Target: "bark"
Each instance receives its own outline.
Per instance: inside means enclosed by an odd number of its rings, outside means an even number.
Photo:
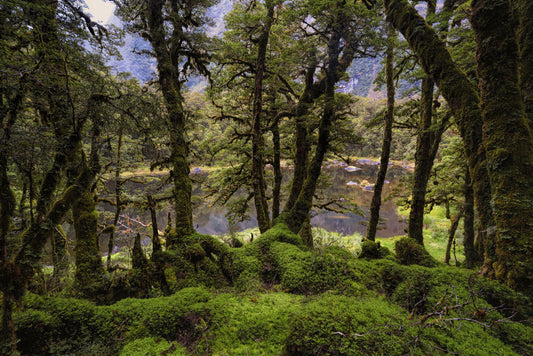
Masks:
[[[476,56],[481,95],[481,112],[483,120],[483,136],[488,162],[489,174],[491,182],[494,217],[496,224],[496,259],[495,268],[496,278],[506,282],[509,286],[526,291],[533,291],[533,246],[531,242],[533,233],[533,140],[526,119],[521,93],[519,87],[519,60],[517,34],[518,26],[509,1],[495,1],[477,0],[472,3],[471,23],[475,34],[477,49]]]
[[[435,32],[406,0],[385,0],[385,6],[387,17],[404,36],[412,49],[417,56],[425,72],[430,75],[440,89],[450,108],[455,118],[465,145],[465,151],[471,172],[475,201],[476,211],[480,221],[480,232],[482,232],[485,246],[485,252],[484,275],[492,275],[492,264],[495,258],[493,245],[494,235],[494,220],[490,201],[491,197],[490,183],[487,172],[486,156],[482,138],[482,121],[479,106],[479,97],[475,88],[463,72],[459,70],[453,61],[444,43],[440,40]]]
[[[446,250],[445,255],[445,264],[449,264],[451,254],[451,250],[452,244],[455,238],[455,234],[459,225],[459,222],[464,212],[464,207],[462,207],[459,213],[452,219],[451,224],[449,231],[448,241]]]
[[[153,253],[158,253],[162,252],[162,248],[161,243],[159,238],[159,234],[157,221],[155,201],[154,201],[152,196],[148,194],[147,198],[148,206],[151,214],[152,228],[152,243],[153,247],[152,249]]]
[[[60,279],[64,275],[68,269],[69,263],[67,253],[67,238],[60,224],[54,228],[51,241],[52,243],[53,253],[53,264],[54,268],[53,273],[53,277],[57,283]]]
[[[518,0],[519,27],[518,37],[520,60],[520,86],[525,108],[525,110],[527,121],[530,131],[533,131],[533,2],[529,0]]]
[[[136,233],[134,240],[134,245],[132,249],[132,265],[133,269],[139,269],[144,274],[146,274],[149,266],[149,263],[143,251],[141,241],[141,237],[139,233]]]
[[[474,198],[470,174],[467,167],[465,167],[465,171],[464,200],[465,198],[464,207],[464,217],[463,221],[464,239],[465,263],[467,268],[472,268],[481,264],[482,262],[482,250],[480,255],[478,247],[476,249],[474,218],[475,220],[474,211]]]
[[[91,299],[95,299],[101,291],[103,284],[104,269],[102,263],[99,251],[99,244],[97,231],[98,225],[98,213],[96,212],[95,195],[86,191],[77,199],[72,208],[74,223],[74,227],[76,232],[75,257],[75,264],[76,268],[75,277],[75,284],[78,291],[85,297]]]
[[[295,111],[295,142],[294,165],[293,177],[289,196],[284,207],[284,212],[290,211],[294,205],[300,193],[304,183],[307,172],[309,147],[308,136],[308,129],[305,115],[308,111],[309,107],[315,99],[313,93],[314,83],[313,83],[316,67],[316,63],[306,70],[305,79],[305,88],[299,100],[298,105]]]
[[[33,44],[40,61],[39,74],[39,81],[46,89],[43,93],[49,103],[48,120],[51,124],[57,139],[59,149],[56,153],[52,167],[46,174],[42,182],[36,209],[37,216],[22,236],[22,245],[15,257],[13,262],[4,261],[2,268],[2,282],[3,300],[1,336],[8,335],[13,341],[14,333],[12,316],[13,304],[20,300],[26,290],[26,285],[39,265],[43,248],[45,244],[52,235],[52,231],[61,221],[75,199],[75,193],[80,193],[80,189],[69,188],[57,202],[52,205],[56,191],[63,176],[62,171],[71,157],[69,155],[81,140],[72,128],[74,118],[70,109],[65,78],[67,78],[61,46],[57,31],[56,18],[57,0],[36,0],[32,9],[28,14],[33,26]],[[7,343],[2,339],[2,351],[8,354],[16,352],[16,345]],[[87,180],[88,187],[90,174],[84,174],[83,181]],[[2,184],[2,189],[6,189],[10,186]],[[8,205],[2,203],[2,208]]]
[[[308,126],[305,117],[315,100],[325,93],[328,78],[325,76],[315,82],[316,70],[318,66],[315,52],[311,51],[309,55],[312,59],[310,64],[305,73],[304,83],[305,83],[304,89],[299,99],[298,104],[295,110],[295,144],[294,165],[293,178],[290,191],[289,196],[283,209],[282,215],[286,215],[294,206],[303,188],[305,180],[308,175],[309,157],[309,149],[310,151]],[[354,48],[357,46],[357,40],[347,36],[346,43],[341,57],[337,64],[336,76],[335,81],[339,80],[339,73],[346,71],[353,61],[355,54]]]
[[[151,262],[153,262],[154,270],[153,269],[154,276],[159,283],[161,289],[165,295],[170,295],[170,289],[168,285],[164,271],[165,264],[165,260],[164,256],[162,252],[162,247],[159,235],[156,212],[156,207],[155,202],[151,195],[147,196],[148,207],[150,211],[151,215],[152,227],[152,251]]]
[[[395,35],[392,25],[388,24],[388,39],[389,41],[386,52],[386,61],[385,66],[387,94],[387,110],[385,113],[385,118],[382,148],[381,153],[380,166],[374,189],[373,195],[370,208],[370,216],[367,231],[367,239],[371,241],[375,241],[376,233],[379,220],[379,214],[381,203],[381,198],[382,190],[387,172],[392,140],[392,129],[394,118],[395,95],[394,76],[394,47],[392,43]]]
[[[281,160],[281,145],[280,138],[279,125],[277,122],[272,129],[273,139],[273,161],[274,179],[274,183],[272,195],[272,220],[276,219],[279,215],[280,211],[281,190],[282,180],[283,176],[282,175],[280,158]]]
[[[267,1],[267,15],[264,27],[257,43],[258,49],[255,71],[255,84],[253,108],[252,151],[252,167],[251,176],[254,195],[254,201],[259,229],[262,233],[270,228],[271,224],[266,196],[266,186],[264,176],[264,153],[265,145],[263,135],[262,112],[263,80],[265,71],[266,55],[270,32],[273,21],[274,13],[274,5],[271,1]]]
[[[111,268],[111,256],[113,251],[114,245],[114,241],[115,231],[122,209],[121,193],[122,189],[122,181],[120,180],[121,164],[121,151],[123,139],[123,130],[121,126],[119,133],[117,148],[117,158],[115,164],[115,174],[114,178],[115,186],[115,212],[113,220],[113,229],[109,233],[108,245],[107,268],[108,272]]]
[[[408,222],[408,235],[423,246],[423,223],[425,203],[425,199],[429,177],[433,166],[433,162],[440,143],[442,133],[439,129],[442,125],[438,126],[434,125],[435,117],[433,110],[433,104],[434,82],[430,75],[426,75],[422,80],[420,106],[420,119],[418,127],[417,144],[415,155],[415,165],[411,207]],[[434,2],[428,1],[428,15],[434,15],[436,10]]]
[[[423,223],[425,203],[425,197],[430,173],[433,166],[433,157],[431,157],[431,148],[435,139],[434,132],[431,127],[433,118],[433,113],[432,106],[433,100],[434,82],[427,74],[422,80],[421,92],[420,119],[418,128],[417,145],[415,156],[415,165],[411,198],[410,214],[408,220],[408,235],[423,246]]]
[[[173,192],[175,204],[175,226],[176,234],[172,234],[173,238],[167,240],[167,247],[171,248],[177,245],[183,237],[194,232],[193,224],[191,199],[192,191],[192,184],[189,176],[188,147],[186,140],[185,116],[183,108],[183,99],[181,95],[181,83],[179,77],[178,69],[175,64],[171,52],[177,52],[178,48],[173,48],[181,43],[179,29],[176,28],[172,35],[171,44],[167,44],[163,12],[164,0],[149,0],[147,4],[147,20],[150,36],[150,41],[156,57],[159,80],[167,111],[170,139],[172,169],[171,173],[174,186]],[[180,16],[176,13],[171,16]]]
[[[321,172],[321,168],[323,160],[328,148],[331,126],[335,116],[335,84],[338,78],[339,52],[339,46],[341,38],[342,29],[342,25],[338,19],[334,24],[334,28],[331,36],[328,42],[328,63],[326,71],[326,79],[325,100],[324,109],[319,126],[318,139],[313,158],[309,165],[308,172],[301,191],[294,205],[286,216],[285,220],[290,230],[297,234],[307,218],[312,206],[313,198],[318,178]]]

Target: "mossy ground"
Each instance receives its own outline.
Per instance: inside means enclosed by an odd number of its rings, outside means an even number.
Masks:
[[[123,299],[110,305],[98,306],[85,300],[29,294],[25,299],[24,306],[15,316],[20,351],[26,355],[102,354],[109,355],[355,355],[379,354],[394,355],[419,355],[452,353],[470,355],[533,355],[533,329],[528,322],[515,322],[530,319],[533,309],[530,299],[496,282],[479,277],[472,271],[435,262],[431,267],[416,265],[402,265],[394,254],[383,253],[383,248],[372,245],[361,249],[371,251],[367,258],[358,258],[356,253],[331,243],[312,251],[303,246],[301,239],[283,226],[278,226],[238,248],[230,247],[219,240],[206,235],[192,235],[185,239],[183,249],[170,252],[166,273],[175,292],[171,296],[140,299]]]

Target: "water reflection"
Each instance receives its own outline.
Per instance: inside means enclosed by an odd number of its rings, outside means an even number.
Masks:
[[[329,187],[319,193],[326,199],[338,199],[357,204],[365,216],[358,215],[352,212],[342,213],[323,211],[313,211],[311,222],[313,226],[319,227],[346,235],[357,233],[366,234],[366,223],[370,204],[373,194],[373,188],[379,167],[375,162],[358,162],[353,166],[337,163],[328,164],[323,169],[323,174],[329,176]],[[240,231],[257,226],[253,206],[250,213],[251,218],[234,226],[230,226],[226,217],[227,208],[217,206],[209,206],[208,202],[203,201],[194,209],[194,221],[196,230],[201,234],[220,235],[227,234],[231,231]],[[398,215],[396,206],[393,200],[386,199],[402,175],[406,174],[406,167],[396,166],[389,166],[387,177],[388,182],[384,187],[382,196],[383,200],[381,211],[382,222],[377,237],[388,237],[403,234],[407,223]],[[150,214],[143,204],[135,204],[124,209],[118,225],[118,233],[116,237],[116,243],[118,247],[131,245],[133,234],[139,232],[145,237],[151,236]],[[154,178],[150,184],[130,183],[124,188],[127,195],[144,197],[148,192],[153,193],[160,180]],[[168,213],[173,210],[171,205],[159,204],[157,216],[159,230],[164,230],[168,220]],[[99,206],[102,221],[106,216],[109,221],[115,208],[102,202]],[[199,184],[195,184],[193,191],[193,195],[200,197],[204,194]],[[107,235],[102,235],[100,243],[103,251],[107,250]],[[284,169],[285,179],[289,179],[290,169]],[[206,174],[197,170],[196,175]],[[113,191],[115,187],[109,186],[108,190]]]
[[[321,193],[327,199],[339,199],[354,203],[358,205],[364,216],[349,212],[341,214],[327,211],[314,211],[311,222],[313,226],[321,227],[329,231],[333,231],[348,235],[358,232],[366,235],[366,225],[370,204],[373,194],[373,189],[379,166],[375,164],[359,164],[347,167],[336,164],[329,164],[323,168],[323,173],[329,176],[330,186]],[[387,198],[400,177],[407,172],[404,168],[397,166],[392,166],[388,168],[387,183],[384,187],[382,197],[381,217],[383,221],[377,234],[378,237],[388,237],[403,234],[406,227],[406,223],[403,218],[398,215],[396,206],[393,200]],[[236,232],[258,226],[254,215],[250,220],[238,223],[235,227],[230,227],[225,216],[227,210],[222,207],[210,207],[203,205],[196,208],[194,214],[195,226],[198,232],[207,234],[218,235],[226,234],[234,228]],[[289,170],[285,170],[286,176]]]

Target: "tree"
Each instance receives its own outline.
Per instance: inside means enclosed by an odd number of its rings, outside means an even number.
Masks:
[[[393,41],[396,37],[391,24],[388,24],[388,40],[385,63],[387,98],[387,108],[384,117],[383,139],[380,163],[380,167],[374,188],[374,192],[371,203],[370,210],[370,216],[368,224],[367,234],[366,238],[371,241],[375,241],[375,238],[379,221],[379,212],[381,204],[381,198],[382,190],[386,175],[389,161],[392,137],[392,129],[394,121],[395,88],[394,79],[394,45]]]
[[[192,184],[189,176],[188,147],[186,132],[186,115],[183,105],[183,93],[185,80],[193,71],[204,75],[208,74],[207,65],[209,56],[206,44],[206,37],[203,31],[208,19],[205,13],[208,7],[212,5],[214,1],[206,0],[189,1],[185,2],[158,0],[142,1],[116,0],[120,15],[127,23],[127,27],[132,31],[138,33],[150,42],[157,62],[158,80],[165,102],[169,135],[171,176],[174,184],[175,222],[175,229],[177,233],[167,241],[168,247],[175,246],[183,236],[190,234],[194,231],[192,216],[191,194]]]
[[[71,1],[20,1],[11,1],[2,5],[0,22],[4,30],[2,40],[7,55],[13,54],[15,59],[24,59],[18,63],[19,73],[25,73],[21,78],[8,86],[2,85],[2,124],[5,129],[2,133],[2,174],[1,222],[11,221],[14,216],[13,201],[9,195],[15,185],[5,174],[8,162],[17,161],[14,144],[19,138],[14,137],[12,129],[17,126],[21,128],[33,120],[31,125],[48,134],[47,150],[53,153],[49,160],[46,155],[37,157],[43,161],[44,172],[39,178],[40,188],[33,194],[29,193],[30,219],[23,232],[7,235],[11,224],[2,225],[1,247],[2,251],[1,268],[1,289],[3,294],[2,323],[0,332],[2,353],[10,354],[15,351],[15,339],[12,318],[13,305],[24,295],[28,283],[40,266],[40,261],[44,246],[51,238],[69,210],[77,203],[83,195],[91,192],[95,176],[99,168],[96,153],[98,134],[96,112],[101,103],[101,96],[93,90],[100,85],[101,63],[96,57],[88,55],[87,51],[80,43],[86,40],[92,42],[88,36],[86,30],[101,39],[105,32],[103,28],[87,20],[83,13]],[[82,138],[89,123],[93,125],[91,155],[86,155],[82,146]],[[8,75],[14,74],[15,67],[7,60],[2,65],[6,64]],[[30,172],[28,178],[32,180],[35,176]],[[30,192],[36,183],[31,181]],[[88,91],[80,90],[85,84]]]
[[[501,1],[490,3],[474,0],[471,20],[476,36],[478,73],[480,81],[481,102],[473,86],[463,72],[458,69],[440,39],[411,6],[405,0],[386,0],[385,6],[388,17],[407,40],[419,59],[425,71],[432,76],[448,103],[460,127],[469,163],[477,210],[482,224],[488,233],[485,251],[485,269],[494,269],[496,278],[503,280],[508,284],[524,290],[530,290],[533,267],[531,236],[533,227],[531,220],[533,207],[529,202],[533,193],[532,177],[530,173],[532,162],[533,142],[526,118],[518,81],[519,55],[529,48],[530,42],[523,43],[518,47],[517,37],[518,24],[514,22],[509,2]],[[489,200],[494,208],[495,235],[491,233],[493,229]]]

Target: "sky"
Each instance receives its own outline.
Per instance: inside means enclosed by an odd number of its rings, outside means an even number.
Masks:
[[[110,19],[113,14],[114,5],[111,1],[99,0],[84,0],[88,7],[88,11],[91,15],[93,21],[104,24]]]

